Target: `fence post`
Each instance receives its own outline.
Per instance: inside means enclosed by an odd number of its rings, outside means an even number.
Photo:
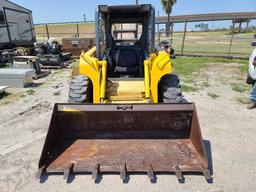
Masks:
[[[121,24],[121,32],[123,29],[123,24]],[[121,40],[123,36],[123,35],[122,31],[121,34]]]
[[[160,24],[157,24],[157,31],[159,34],[160,30],[159,32],[160,28]],[[158,19],[160,15],[160,14],[159,10],[158,13]]]
[[[171,42],[173,42],[173,33],[174,27],[174,23],[172,21],[171,28]]]
[[[232,29],[231,33],[232,32],[229,48],[228,55],[229,57],[231,53],[232,44],[233,44],[234,33],[236,20],[236,19],[235,15],[234,17]]]
[[[188,20],[186,17],[185,23],[184,32],[182,44],[181,54],[185,53],[184,52],[185,41],[187,29],[187,24]]]
[[[45,26],[46,27],[46,31],[48,40],[50,39],[48,27],[47,23]]]
[[[79,37],[80,36],[79,25],[78,23],[77,25],[77,36]]]

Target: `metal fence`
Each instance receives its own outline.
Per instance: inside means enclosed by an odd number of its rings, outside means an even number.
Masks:
[[[177,54],[183,55],[206,56],[226,57],[231,58],[248,58],[253,48],[252,49],[251,43],[255,40],[252,36],[256,33],[256,29],[253,25],[253,21],[249,27],[248,25],[246,30],[240,30],[240,28],[231,21],[222,23],[221,22],[208,22],[208,25],[212,25],[207,29],[202,30],[194,28],[199,24],[194,22],[185,22],[174,26],[173,31],[174,31],[171,37],[167,38],[164,33],[157,33],[156,39],[171,39],[173,42],[173,46]],[[76,35],[81,38],[95,38],[95,23],[91,22],[86,23],[82,22],[75,22],[73,23],[66,23],[44,24],[36,25],[35,30],[38,41],[44,41],[50,38],[54,38],[60,41],[63,38],[70,38]],[[225,25],[225,29],[221,29],[220,25]],[[159,29],[158,25],[156,29]]]
[[[81,38],[91,38],[95,37],[95,23],[93,22],[71,22],[69,23],[59,23],[43,24],[39,24],[35,25],[35,31],[37,39],[37,41],[44,41],[50,38],[54,38],[58,40],[60,40],[63,38],[70,38],[76,35]]]
[[[237,26],[235,23],[224,21],[226,22],[217,22],[211,22],[206,25],[212,25],[210,29],[196,29],[195,26],[198,26],[198,23],[192,23],[186,22],[177,26],[173,28],[174,31],[171,37],[167,38],[163,32],[158,33],[158,39],[168,39],[172,40],[174,49],[177,53],[181,55],[196,56],[211,56],[233,58],[248,58],[253,48],[250,44],[255,40],[253,36],[256,34],[256,29],[253,25],[247,26],[241,29],[241,26]],[[226,28],[221,28],[222,24]]]

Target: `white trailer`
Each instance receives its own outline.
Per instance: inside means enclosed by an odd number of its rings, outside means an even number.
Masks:
[[[33,45],[36,40],[35,35],[32,15],[32,11],[18,5],[7,0],[0,0],[0,49],[5,49],[17,47],[29,47],[33,46]]]

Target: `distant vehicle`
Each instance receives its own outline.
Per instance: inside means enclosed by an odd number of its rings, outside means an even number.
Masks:
[[[0,49],[9,49],[17,47],[32,47],[34,43],[36,40],[35,35],[32,15],[32,11],[11,2],[7,0],[0,0]]]

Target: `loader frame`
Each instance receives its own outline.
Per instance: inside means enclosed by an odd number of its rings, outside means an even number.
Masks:
[[[104,54],[104,50],[107,48],[112,48],[109,42],[112,37],[111,36],[110,26],[114,23],[122,23],[123,21],[132,22],[136,22],[141,21],[143,26],[143,39],[147,41],[144,46],[146,54],[144,62],[144,90],[142,90],[145,94],[144,103],[158,103],[158,88],[159,82],[163,76],[172,72],[170,55],[164,51],[157,52],[154,47],[155,45],[155,12],[154,8],[150,5],[141,5],[133,6],[133,9],[137,9],[137,11],[142,13],[147,12],[148,16],[144,18],[138,18],[137,19],[135,15],[134,18],[110,19],[103,19],[105,13],[106,18],[111,10],[111,9],[116,10],[120,9],[127,10],[131,6],[123,6],[111,7],[103,5],[100,5],[96,12],[96,47],[93,48],[85,53],[82,53],[80,57],[79,73],[87,76],[91,80],[93,87],[93,103],[110,103],[106,97],[107,71],[108,67],[108,63]]]
[[[71,103],[55,104],[49,129],[39,163],[38,177],[45,173],[64,173],[64,179],[68,179],[71,173],[92,173],[92,178],[96,181],[101,173],[120,173],[120,178],[125,181],[129,173],[146,173],[151,181],[155,178],[155,173],[174,173],[179,181],[183,179],[183,173],[194,172],[204,175],[207,180],[211,180],[210,167],[200,128],[195,105],[194,103],[183,102],[182,98],[180,82],[177,76],[170,74],[172,70],[170,54],[165,51],[155,51],[148,40],[152,40],[150,35],[154,35],[154,26],[150,27],[149,23],[154,24],[154,9],[149,5],[134,5],[129,6],[99,6],[97,14],[101,18],[103,13],[104,20],[98,19],[96,26],[101,26],[96,28],[97,38],[97,46],[80,55],[80,67],[73,69],[73,75],[80,74],[71,80],[69,97]],[[137,15],[140,19],[140,23],[144,23],[142,34],[134,43],[124,42],[116,44],[110,36],[111,23],[120,22],[138,22]],[[142,49],[144,54],[139,60],[137,57]],[[112,58],[116,65],[111,71]],[[102,29],[101,21],[105,21],[106,26]],[[138,40],[146,45],[136,44]],[[132,46],[127,48],[127,44]],[[92,92],[94,93],[86,98]]]
[[[93,88],[93,103],[97,104],[98,103],[109,103],[106,99],[106,92],[107,70],[107,60],[100,60],[93,56],[96,54],[96,47],[95,47],[85,53],[81,54],[80,59],[79,74],[83,74],[89,77],[92,82]],[[171,62],[169,54],[164,51],[161,51],[157,53],[152,53],[148,59],[144,61],[144,79],[145,103],[149,101],[149,99],[151,103],[158,103],[158,85],[160,80],[164,75],[168,74],[172,71],[171,68]]]

